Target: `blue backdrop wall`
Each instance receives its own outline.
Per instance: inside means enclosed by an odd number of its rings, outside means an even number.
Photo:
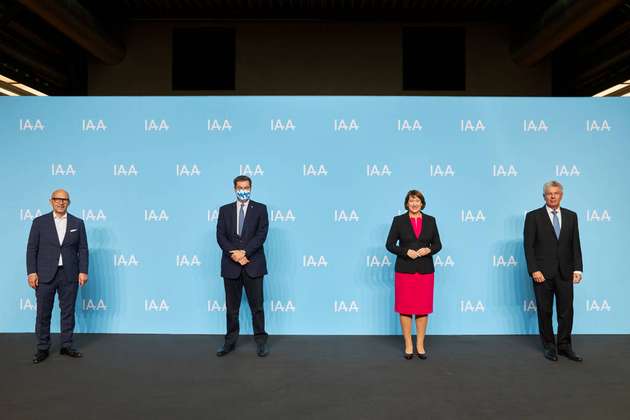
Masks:
[[[240,173],[253,177],[253,199],[267,204],[271,221],[266,248],[269,265],[264,291],[268,332],[272,334],[399,334],[398,318],[393,311],[393,256],[383,248],[392,217],[403,211],[403,198],[410,188],[422,189],[427,199],[426,213],[436,216],[444,247],[436,257],[435,311],[429,322],[429,334],[516,334],[537,332],[536,313],[522,248],[524,213],[543,205],[542,184],[556,178],[566,186],[563,206],[578,212],[584,257],[584,280],[575,290],[575,333],[630,333],[630,307],[625,305],[630,289],[621,261],[625,258],[630,190],[626,163],[630,153],[630,103],[627,99],[360,97],[282,97],[4,98],[0,98],[0,140],[2,190],[0,260],[4,269],[0,286],[0,332],[22,332],[34,330],[35,298],[26,281],[25,249],[32,218],[49,210],[48,199],[53,189],[66,188],[72,197],[70,212],[85,219],[90,247],[90,283],[79,292],[76,331],[134,333],[224,333],[225,323],[224,293],[219,271],[220,252],[215,239],[217,209],[234,198],[231,180]],[[251,332],[250,312],[244,303],[241,316],[243,332]],[[57,309],[52,324],[58,329]]]

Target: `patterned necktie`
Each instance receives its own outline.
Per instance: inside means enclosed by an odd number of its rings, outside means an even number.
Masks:
[[[244,223],[245,215],[244,209],[244,205],[240,204],[239,207],[239,219],[237,233],[238,236],[241,236]]]
[[[553,217],[552,222],[556,237],[559,239],[560,233],[560,228],[561,230],[559,219],[557,215],[557,210],[553,210],[552,213],[553,213]]]

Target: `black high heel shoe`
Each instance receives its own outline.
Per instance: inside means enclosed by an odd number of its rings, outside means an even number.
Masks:
[[[427,358],[427,354],[425,350],[425,353],[419,353],[419,352],[415,354],[417,355],[419,359],[426,360]]]
[[[407,360],[411,360],[413,357],[413,353],[409,353],[403,352],[404,358]]]

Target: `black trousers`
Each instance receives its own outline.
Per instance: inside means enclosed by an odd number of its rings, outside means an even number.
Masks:
[[[553,348],[564,349],[571,349],[571,336],[573,320],[573,283],[572,278],[568,279],[563,278],[559,272],[553,278],[547,279],[542,283],[538,283],[534,282],[534,290],[537,306],[537,312],[540,336],[544,347],[547,349]],[[556,308],[558,324],[557,345],[554,337],[552,322],[553,305],[554,297],[556,298]]]
[[[59,304],[61,312],[60,326],[61,334],[61,346],[68,348],[72,346],[75,323],[75,306],[78,288],[78,279],[68,279],[63,267],[59,267],[53,279],[50,283],[40,283],[35,291],[37,303],[36,329],[37,345],[37,350],[49,350],[50,346],[50,326],[55,297],[56,292],[59,297]]]
[[[252,315],[252,320],[255,340],[257,344],[262,344],[266,343],[268,335],[265,331],[265,325],[263,305],[263,276],[257,277],[250,277],[245,270],[242,270],[240,277],[235,279],[224,278],[224,283],[226,298],[226,309],[227,333],[225,336],[225,345],[231,345],[236,344],[239,336],[239,314],[243,287],[245,290],[248,302]]]

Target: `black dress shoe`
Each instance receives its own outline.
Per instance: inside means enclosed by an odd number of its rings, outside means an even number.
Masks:
[[[34,364],[37,364],[44,361],[49,355],[49,351],[43,350],[38,350],[36,354],[34,356],[32,360]]]
[[[583,362],[583,358],[579,356],[571,349],[559,349],[557,354],[564,356],[573,361],[579,362]]]
[[[424,353],[416,353],[418,357],[419,358],[423,360],[426,360],[427,358],[427,354],[426,352]]]
[[[221,357],[226,355],[231,352],[235,349],[235,345],[224,345],[224,346],[218,349],[216,353],[217,358],[218,357]]]
[[[264,357],[268,355],[269,353],[267,346],[264,342],[263,344],[258,344],[257,347],[257,356],[260,357]]]
[[[549,360],[554,361],[558,361],[558,358],[555,350],[553,349],[545,349],[544,352],[544,357]]]
[[[413,353],[408,353],[404,352],[403,355],[406,360],[411,360],[413,357]]]
[[[82,358],[83,354],[77,350],[72,348],[66,347],[60,349],[60,355],[63,355],[68,356],[72,358]]]

